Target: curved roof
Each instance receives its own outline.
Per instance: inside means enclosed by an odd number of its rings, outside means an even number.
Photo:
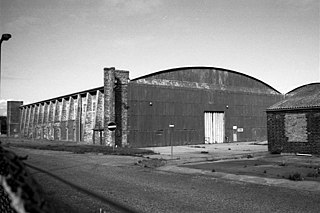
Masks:
[[[307,84],[296,88],[287,93],[284,100],[277,103],[272,106],[267,110],[269,111],[286,110],[303,109],[307,109],[320,108],[320,83],[310,83],[312,84]]]
[[[203,83],[217,86],[226,87],[258,89],[267,93],[277,94],[281,94],[280,92],[264,82],[251,76],[238,72],[221,68],[211,67],[197,66],[195,67],[184,67],[169,69],[161,71],[156,72],[136,78],[131,80],[131,82],[141,82],[144,80],[149,80],[162,79],[188,82],[192,82]]]

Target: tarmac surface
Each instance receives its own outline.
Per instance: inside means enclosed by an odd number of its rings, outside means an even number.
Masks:
[[[275,163],[279,163],[284,162],[299,166],[306,165],[314,167],[320,167],[320,157],[318,156],[289,154],[284,154],[275,156],[268,153],[267,142],[253,143],[255,142],[240,142],[238,143],[208,144],[167,147],[150,147],[146,148],[154,151],[157,155],[147,155],[146,158],[155,159],[165,159],[167,163],[163,166],[156,168],[159,170],[176,173],[193,174],[199,174],[206,175],[218,178],[259,184],[273,186],[284,187],[292,189],[311,191],[320,191],[320,181],[311,181],[307,180],[299,181],[294,181],[286,179],[276,178],[261,177],[253,175],[244,175],[221,172],[213,172],[208,170],[191,168],[198,164],[228,161],[239,161],[245,159],[262,159],[266,161],[272,161]]]
[[[308,191],[316,191],[320,192],[320,172],[318,178],[314,178],[315,181],[306,180],[300,181],[293,181],[286,178],[270,178],[269,171],[267,177],[263,177],[251,173],[240,174],[231,170],[226,169],[213,172],[207,169],[201,169],[201,167],[205,167],[204,163],[210,165],[217,163],[235,161],[241,164],[240,161],[250,158],[250,160],[260,160],[275,164],[280,164],[284,162],[288,164],[299,166],[306,166],[320,169],[320,156],[296,155],[292,154],[276,155],[272,155],[268,152],[267,141],[262,142],[244,142],[232,143],[210,144],[188,145],[184,146],[148,147],[144,148],[145,149],[152,150],[155,154],[148,155],[144,154],[142,159],[141,157],[128,156],[128,162],[122,162],[119,164],[134,164],[132,162],[147,161],[153,158],[155,163],[151,162],[155,169],[162,171],[185,174],[199,174],[228,180],[232,180],[265,185],[284,187],[292,189],[300,189]],[[98,159],[111,158],[118,158],[114,155],[105,155],[101,153],[97,155]],[[37,145],[46,145],[54,142],[42,142],[37,142]],[[69,144],[64,142],[57,142],[57,144]],[[23,141],[22,143],[26,142],[30,143],[30,141]],[[280,169],[289,169],[289,167],[283,168]]]

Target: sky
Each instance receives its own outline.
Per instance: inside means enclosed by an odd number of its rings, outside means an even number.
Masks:
[[[243,73],[263,81],[284,94],[301,85],[320,81],[320,17],[319,12],[320,4],[318,0],[89,0],[0,0],[0,33],[10,33],[13,38],[2,43],[0,112],[7,100],[17,100],[30,103],[103,86],[103,68],[108,67],[129,71],[131,79],[158,71],[177,67],[200,66],[218,67]]]

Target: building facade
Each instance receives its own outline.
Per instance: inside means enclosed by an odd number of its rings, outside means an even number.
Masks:
[[[7,116],[0,116],[0,135],[7,135]]]
[[[19,108],[23,103],[22,101],[8,101],[7,104],[7,135],[10,137],[19,137],[20,135],[20,120],[21,112]]]
[[[269,151],[272,153],[297,153],[316,154],[320,154],[320,83],[314,83],[312,84],[305,85],[291,91],[286,94],[286,98],[267,109],[268,146]]]
[[[283,99],[283,95],[267,84],[250,76],[237,72],[220,68],[206,67],[185,67],[161,71],[137,78],[129,81],[129,72],[108,68],[104,68],[104,86],[97,88],[21,106],[20,133],[21,137],[40,139],[73,141],[78,143],[112,145],[138,147],[176,145],[246,141],[266,140],[267,136],[266,116],[265,112],[266,108]],[[117,126],[116,131],[108,131],[108,125],[114,121]]]

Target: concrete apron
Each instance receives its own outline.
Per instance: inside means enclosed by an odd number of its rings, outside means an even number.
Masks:
[[[169,165],[157,168],[157,170],[176,173],[185,174],[197,174],[209,176],[215,178],[220,178],[228,180],[245,182],[250,183],[265,185],[269,186],[282,187],[298,190],[303,190],[315,192],[320,192],[320,184],[319,182],[311,181],[294,181],[283,179],[277,179],[260,177],[254,176],[242,175],[238,175],[220,172],[213,172],[206,170],[188,168],[184,167],[180,167],[173,165]]]
[[[245,175],[239,175],[220,172],[214,172],[206,170],[196,169],[184,167],[179,167],[179,165],[186,164],[194,164],[202,162],[228,160],[244,159],[248,154],[255,158],[263,157],[267,152],[267,145],[254,145],[253,142],[243,142],[241,143],[213,144],[208,145],[204,144],[199,145],[179,146],[173,147],[173,155],[171,155],[171,147],[152,147],[146,148],[154,151],[158,155],[150,155],[144,157],[166,159],[168,163],[164,166],[158,167],[157,170],[161,171],[185,174],[197,174],[209,176],[215,178],[220,178],[228,180],[245,182],[270,186],[281,187],[298,190],[304,190],[314,192],[320,192],[320,183],[313,181],[295,181],[283,179],[268,178]]]

